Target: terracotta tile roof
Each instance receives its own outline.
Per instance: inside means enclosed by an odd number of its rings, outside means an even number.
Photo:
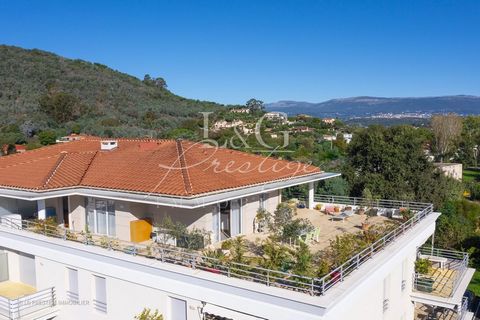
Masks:
[[[187,141],[118,139],[118,148],[104,152],[100,147],[100,138],[89,137],[88,139],[59,144],[0,158],[0,187],[39,191],[45,191],[65,188],[80,187],[177,196],[192,196],[229,189],[239,188],[318,173],[322,172],[319,167],[254,155],[234,150],[213,147],[205,144]]]

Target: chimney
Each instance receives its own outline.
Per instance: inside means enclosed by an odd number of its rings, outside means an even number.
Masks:
[[[118,147],[118,141],[116,140],[101,140],[100,142],[101,146],[101,150],[103,151],[107,151],[112,150]]]

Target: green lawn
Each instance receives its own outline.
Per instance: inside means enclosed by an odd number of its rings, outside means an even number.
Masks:
[[[474,275],[468,287],[468,289],[472,291],[477,297],[480,297],[480,271],[476,270],[478,271],[475,271]]]
[[[480,180],[480,170],[465,169],[464,171],[463,169],[463,181],[468,182],[476,180]]]

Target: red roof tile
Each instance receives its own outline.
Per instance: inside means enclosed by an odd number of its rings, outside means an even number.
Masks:
[[[118,148],[108,151],[100,150],[100,138],[90,138],[59,144],[0,158],[0,187],[42,191],[75,187],[81,187],[180,196],[191,196],[224,190],[244,187],[313,174],[322,172],[318,167],[299,163],[258,156],[234,150],[213,147],[205,144],[186,141],[118,139]]]

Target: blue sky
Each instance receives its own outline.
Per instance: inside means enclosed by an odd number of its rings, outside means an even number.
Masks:
[[[480,1],[367,1],[308,1],[304,0],[250,1],[245,0],[201,1],[0,1],[0,43],[47,50],[68,57],[103,63],[113,68],[142,78],[145,73],[166,78],[170,90],[182,96],[225,103],[243,103],[252,96],[267,102],[282,100],[299,100],[317,102],[332,98],[364,95],[387,96],[425,96],[459,94],[480,95]]]

